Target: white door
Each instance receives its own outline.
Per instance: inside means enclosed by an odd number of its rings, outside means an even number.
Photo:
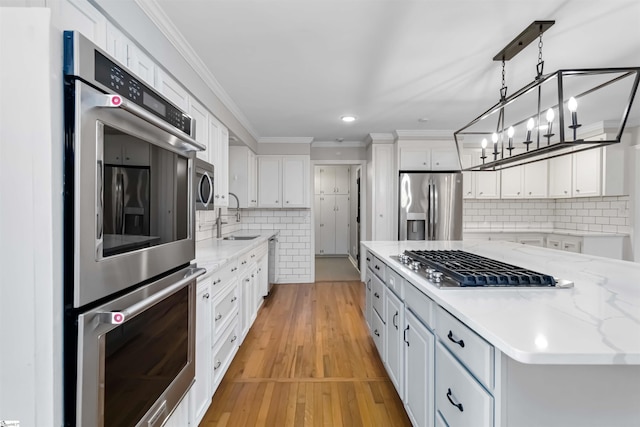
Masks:
[[[314,194],[314,207],[315,217],[314,221],[315,243],[315,254],[323,254],[323,237],[322,233],[323,229],[323,221],[322,202],[325,195],[318,194]]]
[[[282,207],[281,196],[281,172],[280,168],[281,158],[276,156],[258,156],[258,207]]]
[[[393,213],[396,208],[396,202],[394,198],[394,191],[397,180],[393,163],[393,146],[389,144],[373,144],[373,182],[372,191],[373,195],[372,230],[372,240],[393,240],[397,236],[397,232],[393,226]]]
[[[335,237],[336,233],[335,212],[335,200],[336,196],[324,194],[320,196],[320,210],[321,222],[319,230],[320,230],[320,238],[321,242],[320,253],[324,255],[329,254],[336,254],[336,244]]]
[[[211,277],[197,283],[196,321],[196,325],[195,382],[191,392],[191,396],[195,410],[195,419],[199,422],[202,418],[207,410],[211,401],[211,381],[212,377],[211,360],[211,331],[212,327],[211,312],[211,286],[212,280]]]

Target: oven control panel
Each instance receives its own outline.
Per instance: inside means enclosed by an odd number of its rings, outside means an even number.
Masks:
[[[193,137],[191,134],[191,117],[176,107],[147,86],[132,76],[121,67],[101,53],[95,50],[95,80],[113,91],[145,109],[186,134]]]

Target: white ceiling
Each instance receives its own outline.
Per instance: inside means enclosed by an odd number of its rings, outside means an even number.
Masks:
[[[491,59],[534,20],[555,20],[556,24],[543,35],[545,72],[568,68],[640,66],[640,0],[288,0],[155,0],[246,118],[248,130],[260,139],[306,137],[317,141],[363,141],[369,133],[387,133],[396,130],[457,130],[498,101],[502,64]],[[539,55],[536,41],[506,64],[506,82],[511,94],[534,79]],[[340,117],[347,114],[358,116],[358,120],[350,124],[341,123]],[[640,123],[638,98],[631,119]]]

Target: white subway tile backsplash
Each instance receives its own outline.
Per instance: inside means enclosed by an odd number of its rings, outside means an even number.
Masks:
[[[601,231],[623,233],[628,234],[630,230],[630,225],[628,196],[614,196],[612,197],[600,197],[547,200],[493,200],[489,201],[465,200],[463,214],[464,228],[557,228],[587,231]]]

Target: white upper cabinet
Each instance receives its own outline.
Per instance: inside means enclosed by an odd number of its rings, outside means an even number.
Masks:
[[[176,81],[167,73],[162,68],[156,67],[156,77],[155,81],[157,90],[179,108],[184,111],[188,110],[189,99],[188,93],[185,88]]]
[[[256,182],[257,168],[256,156],[247,146],[229,146],[229,192],[233,193],[238,197],[240,208],[249,208],[257,206],[257,180]]]
[[[285,208],[310,208],[309,192],[310,158],[304,155],[287,155],[283,156],[261,155],[258,159],[258,207]]]
[[[399,169],[403,171],[451,171],[460,170],[460,163],[456,147],[454,141],[398,141],[399,159]]]
[[[193,97],[189,97],[189,106],[188,113],[195,121],[195,140],[206,146],[206,150],[196,152],[197,157],[208,162],[209,162],[210,153],[209,134],[208,112],[204,106],[198,102]]]
[[[393,240],[397,239],[397,230],[394,224],[394,210],[396,209],[395,194],[394,192],[397,184],[397,171],[394,167],[393,145],[389,144],[371,144],[371,160],[372,182],[370,183],[372,210],[371,213],[372,217],[371,240]]]
[[[540,161],[524,165],[523,168],[524,196],[526,198],[544,198],[548,197],[548,173],[549,163],[547,159]]]
[[[566,155],[554,158],[549,160],[549,169],[548,192],[549,197],[554,198],[565,198],[572,197],[572,155]]]
[[[475,180],[476,172],[468,171],[462,172],[463,176],[463,198],[468,199],[472,199],[476,197],[475,188]],[[462,167],[465,168],[473,166],[473,160],[474,158],[473,153],[468,150],[464,150],[461,158],[462,162]]]
[[[592,149],[572,154],[573,158],[573,197],[589,197],[601,195],[601,176],[602,172],[601,149]]]
[[[350,168],[347,166],[323,166],[316,166],[314,176],[315,181],[314,190],[315,188],[314,194],[349,194],[349,186]]]
[[[209,153],[208,161],[214,165],[214,195],[213,199],[215,207],[224,207],[228,206],[228,183],[229,178],[228,174],[229,150],[229,135],[226,127],[211,115],[209,115]]]
[[[107,20],[103,15],[86,0],[61,0],[57,1],[49,2],[52,13],[52,20],[57,27],[63,30],[73,30],[78,31],[98,46],[106,50],[107,46],[106,39],[106,30]]]
[[[148,85],[155,87],[155,75],[156,65],[142,50],[111,23],[107,21],[106,28],[106,51]]]

